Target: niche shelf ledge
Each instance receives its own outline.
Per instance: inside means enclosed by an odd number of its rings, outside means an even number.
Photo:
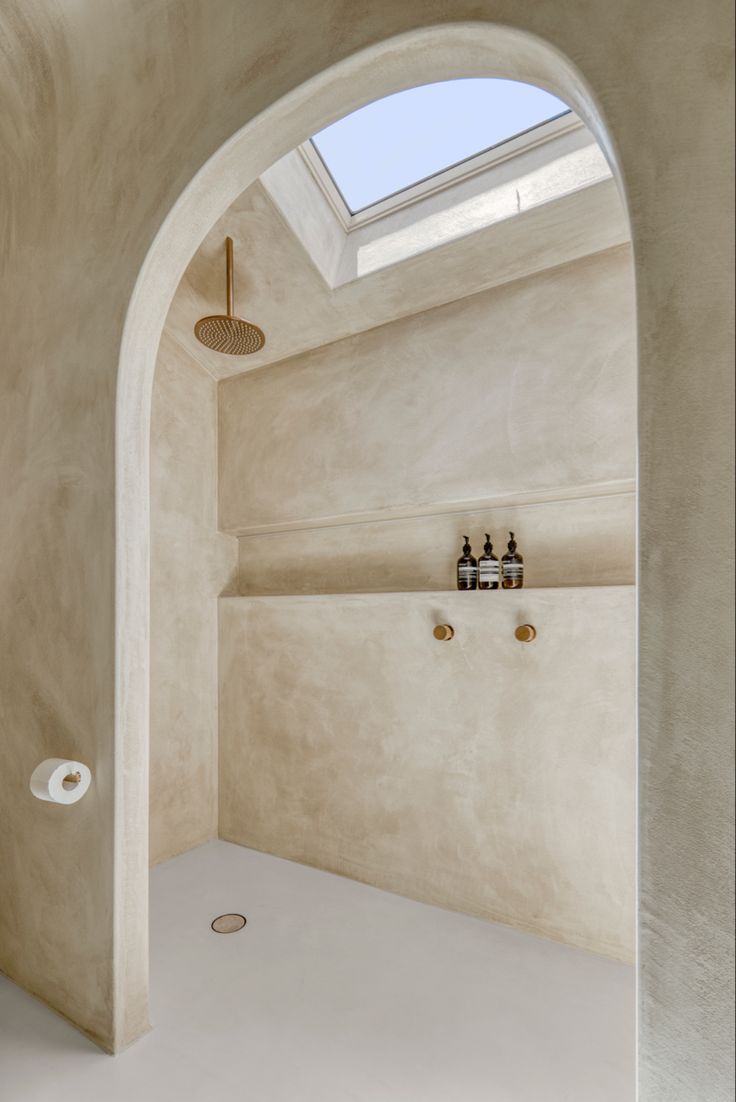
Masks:
[[[631,584],[610,585],[535,587],[525,587],[517,590],[481,591],[462,591],[454,589],[442,590],[389,590],[353,591],[265,594],[233,594],[219,596],[220,601],[248,602],[261,601],[292,601],[345,600],[357,598],[363,601],[374,599],[426,600],[432,598],[439,600],[454,599],[484,601],[491,605],[496,601],[504,602],[517,600],[537,594],[550,594],[568,592],[620,592],[624,590],[635,590],[635,585]]]

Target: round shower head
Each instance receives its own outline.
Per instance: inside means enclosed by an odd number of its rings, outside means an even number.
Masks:
[[[246,355],[259,351],[265,345],[265,337],[261,329],[252,323],[232,315],[215,315],[202,318],[195,324],[194,333],[198,340],[206,346],[216,351],[233,355]]]
[[[233,314],[233,242],[229,236],[226,240],[227,308],[226,315],[211,315],[198,320],[194,328],[194,333],[198,340],[207,347],[218,352],[234,355],[248,355],[259,351],[265,346],[265,335],[258,326]]]

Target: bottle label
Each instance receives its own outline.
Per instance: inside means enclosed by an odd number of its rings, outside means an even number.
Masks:
[[[458,576],[465,580],[470,580],[476,577],[477,570],[476,566],[469,564],[460,564],[458,567]]]
[[[481,580],[493,582],[498,580],[499,576],[499,565],[498,561],[492,560],[481,560],[479,563],[479,576]]]
[[[508,579],[517,580],[523,578],[524,568],[522,563],[503,563],[503,576]]]

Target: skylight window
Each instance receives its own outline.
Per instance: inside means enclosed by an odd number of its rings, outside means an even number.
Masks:
[[[569,111],[567,104],[537,87],[509,80],[476,78],[448,81],[412,88],[370,103],[316,134],[311,140],[352,215],[393,195]]]

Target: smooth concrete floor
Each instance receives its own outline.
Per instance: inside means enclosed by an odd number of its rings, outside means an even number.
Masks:
[[[634,1097],[634,981],[633,968],[504,927],[414,902],[326,873],[222,842],[213,842],[155,868],[151,878],[151,964],[153,1031],[116,1059],[102,1054],[70,1025],[7,980],[0,978],[0,1099],[4,1102],[273,1102],[630,1102]],[[247,927],[238,933],[218,936],[209,929],[213,917],[230,910],[247,915]]]

